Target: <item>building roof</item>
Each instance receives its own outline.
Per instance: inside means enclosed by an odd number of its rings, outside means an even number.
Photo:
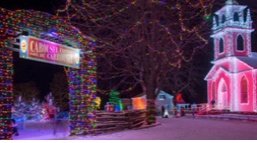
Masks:
[[[144,92],[141,93],[131,98],[136,98],[145,96],[147,94]],[[172,95],[167,93],[162,90],[161,89],[158,95],[161,94],[163,94],[173,97]]]
[[[143,97],[141,96],[145,95],[145,92],[143,92],[139,94],[131,98]]]
[[[243,56],[230,56],[233,57],[237,58],[240,61],[246,63],[249,67],[250,69],[250,66],[252,70],[252,68],[256,69],[257,67],[257,54],[256,52],[252,52],[252,56],[251,57]],[[216,66],[215,64],[206,76],[205,79],[206,80],[210,78],[221,68],[227,72],[232,72],[222,66]],[[224,59],[222,58],[220,59],[218,60],[220,60]],[[227,58],[229,57],[224,57]],[[217,59],[216,61],[218,61]]]
[[[177,95],[176,100],[177,104],[185,104],[187,103],[183,100],[182,95],[181,93]]]
[[[257,68],[257,53],[256,52],[252,52],[252,57],[240,56],[234,56],[236,57],[240,60],[244,62],[250,66],[254,68]]]

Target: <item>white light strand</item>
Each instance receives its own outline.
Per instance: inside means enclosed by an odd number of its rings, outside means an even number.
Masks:
[[[252,77],[253,75],[253,108],[254,112],[257,112],[256,101],[256,77],[257,79],[256,74],[257,70],[255,69],[256,70],[252,70],[252,75],[253,73]]]

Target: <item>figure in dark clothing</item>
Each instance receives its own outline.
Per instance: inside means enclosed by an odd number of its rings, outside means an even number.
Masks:
[[[185,111],[184,107],[181,107],[180,109],[181,113],[181,117],[184,116],[185,116]]]
[[[191,105],[192,109],[192,115],[195,116],[195,114],[197,107],[195,103],[193,103],[192,107]]]
[[[13,134],[16,136],[18,136],[19,135],[17,125],[15,120],[13,119],[12,118],[11,122],[13,130]]]
[[[165,110],[164,106],[162,106],[162,110],[161,114],[162,112],[162,116],[164,119],[164,114]]]
[[[215,100],[212,100],[211,102],[212,108],[215,108]]]

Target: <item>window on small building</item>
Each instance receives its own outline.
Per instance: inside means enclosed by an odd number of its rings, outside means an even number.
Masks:
[[[219,53],[223,53],[224,51],[224,41],[221,37],[219,41]]]
[[[248,85],[246,77],[244,76],[241,81],[241,103],[248,103]]]
[[[244,51],[244,40],[242,36],[243,35],[239,35],[237,39],[237,50],[242,51]]]
[[[234,15],[234,21],[239,21],[239,16],[237,12],[235,12]]]
[[[166,98],[166,96],[164,95],[159,95],[159,100],[165,100]]]

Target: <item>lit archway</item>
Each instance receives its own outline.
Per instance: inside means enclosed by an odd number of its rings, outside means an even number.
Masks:
[[[12,118],[11,107],[13,100],[12,94],[13,86],[12,82],[13,70],[13,50],[10,43],[15,42],[14,39],[24,34],[38,38],[50,41],[64,45],[68,45],[80,49],[81,53],[80,69],[70,68],[65,68],[66,73],[68,76],[70,104],[70,135],[79,134],[88,134],[95,133],[96,121],[95,106],[94,101],[96,98],[96,57],[94,54],[94,49],[95,43],[94,39],[84,35],[76,28],[72,26],[69,22],[58,17],[44,12],[29,10],[20,10],[12,11],[1,8],[0,11],[0,68],[0,110],[0,130],[4,132],[0,132],[0,136],[4,136],[5,139],[12,139],[11,116]]]
[[[218,99],[217,106],[215,106],[219,109],[227,109],[229,108],[228,99],[228,94],[227,85],[224,79],[222,78],[219,83],[218,88]]]

